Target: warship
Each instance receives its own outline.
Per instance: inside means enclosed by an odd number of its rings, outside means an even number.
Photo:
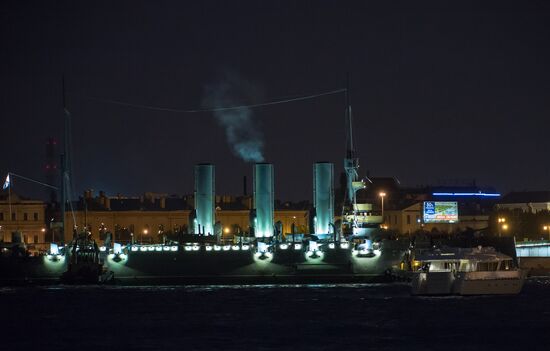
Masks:
[[[0,279],[3,284],[23,282],[43,282],[60,281],[70,283],[95,283],[116,282],[122,284],[227,283],[306,283],[329,282],[359,282],[385,279],[392,270],[402,266],[410,244],[408,239],[399,239],[380,227],[383,217],[374,213],[372,204],[357,203],[357,191],[366,188],[367,182],[358,176],[359,160],[355,153],[351,107],[348,97],[345,111],[347,135],[344,169],[347,180],[341,211],[335,214],[334,181],[334,163],[318,162],[313,165],[313,207],[310,212],[310,233],[284,234],[280,223],[274,223],[274,166],[269,163],[257,163],[253,165],[253,208],[250,212],[250,229],[246,236],[238,237],[231,243],[222,243],[219,239],[221,229],[215,219],[215,166],[211,164],[199,164],[195,166],[194,209],[190,223],[190,233],[185,240],[146,245],[133,243],[123,244],[112,241],[110,237],[100,245],[92,239],[86,228],[77,233],[76,228],[71,242],[51,243],[48,254],[29,258],[22,248],[23,243],[14,243],[9,247],[4,247],[1,260]],[[65,212],[70,208],[70,131],[71,115],[65,107],[65,144],[62,158],[61,215],[65,229]]]

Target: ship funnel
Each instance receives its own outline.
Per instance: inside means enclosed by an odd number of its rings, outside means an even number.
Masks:
[[[194,221],[194,234],[210,235],[214,235],[214,230],[215,214],[214,210],[215,186],[215,166],[211,164],[199,164],[195,166],[195,182],[194,197],[196,217]]]
[[[253,224],[255,237],[272,237],[274,230],[274,180],[273,165],[268,163],[258,163],[254,164],[253,182],[255,218]]]
[[[325,234],[330,232],[330,226],[334,219],[334,192],[333,187],[334,167],[333,163],[325,162],[318,162],[313,164],[313,199],[315,216],[313,222],[314,230],[315,234]]]

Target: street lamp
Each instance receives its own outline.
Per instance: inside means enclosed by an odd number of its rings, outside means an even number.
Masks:
[[[506,223],[505,225],[506,219],[507,218],[499,217],[498,220],[498,230],[499,238],[501,235],[501,229],[506,230],[508,229],[508,225]]]
[[[507,225],[509,224],[502,224],[502,230],[507,231],[509,226]]]
[[[147,235],[148,233],[148,229],[144,228],[142,232],[143,234],[143,235]],[[141,244],[143,244],[143,236],[142,236],[140,242],[141,240]]]
[[[543,225],[543,230],[546,231],[548,231],[549,235],[549,241],[550,239],[550,225],[545,225],[544,227]]]
[[[384,192],[380,192],[379,195],[381,199],[381,215],[384,222],[384,198],[386,195],[386,193]]]

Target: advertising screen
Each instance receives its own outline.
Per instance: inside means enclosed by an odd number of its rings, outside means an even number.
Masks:
[[[423,217],[424,223],[453,223],[458,221],[458,209],[457,202],[452,202],[448,201],[444,202],[434,201],[425,201],[423,208]]]

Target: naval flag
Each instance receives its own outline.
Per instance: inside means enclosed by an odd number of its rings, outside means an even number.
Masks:
[[[7,189],[10,185],[10,177],[9,173],[6,177],[5,181],[3,185],[3,190]]]

